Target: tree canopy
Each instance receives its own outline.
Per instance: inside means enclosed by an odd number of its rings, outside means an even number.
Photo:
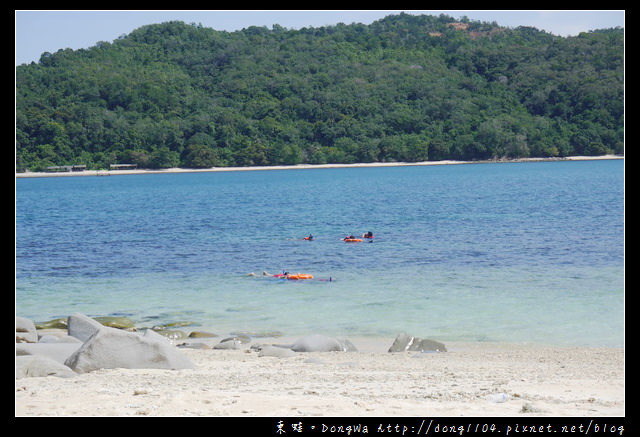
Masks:
[[[624,29],[616,28],[583,33],[574,37],[559,37],[530,27],[506,28],[490,23],[440,16],[399,14],[365,25],[357,23],[295,30],[252,26],[236,32],[218,31],[195,24],[172,22],[144,26],[111,42],[99,42],[91,48],[43,53],[39,62],[16,66],[16,171],[37,170],[56,165],[82,165],[99,170],[115,163],[133,163],[145,168],[271,165],[310,163],[337,163],[546,157],[624,153]]]

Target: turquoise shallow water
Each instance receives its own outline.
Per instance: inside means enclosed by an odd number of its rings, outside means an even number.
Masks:
[[[616,160],[374,168],[359,168],[16,179],[16,314],[40,321],[79,312],[91,315],[125,314],[141,325],[183,321],[195,322],[189,329],[208,329],[218,332],[280,332],[287,336],[315,332],[346,336],[393,336],[401,331],[446,341],[503,341],[622,347],[624,339],[624,161]],[[310,273],[324,281],[284,281],[260,276],[261,272],[279,273],[283,270]],[[372,231],[376,236],[372,243],[345,244],[341,237]],[[316,237],[314,241],[301,240],[310,233]]]

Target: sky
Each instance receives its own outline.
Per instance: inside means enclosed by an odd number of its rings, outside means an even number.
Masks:
[[[581,32],[612,27],[624,27],[625,10],[513,10],[509,11],[493,10],[466,11],[462,10],[438,10],[428,11],[406,10],[210,10],[203,11],[197,10],[184,11],[176,10],[41,10],[15,10],[15,57],[16,65],[38,61],[43,52],[54,53],[60,49],[76,49],[93,47],[100,41],[112,42],[122,35],[126,35],[141,26],[175,20],[198,24],[221,31],[234,31],[253,26],[270,26],[277,24],[288,29],[300,29],[304,27],[320,27],[342,23],[347,24],[356,23],[369,24],[388,15],[404,12],[410,14],[444,14],[457,18],[465,16],[471,20],[493,22],[506,27],[531,26],[559,36],[574,36]]]

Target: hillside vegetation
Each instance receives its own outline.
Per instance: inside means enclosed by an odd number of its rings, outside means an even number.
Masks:
[[[198,25],[173,22],[144,26],[111,42],[100,42],[88,49],[65,49],[43,54],[38,62],[16,67],[16,169],[33,171],[56,165],[85,165],[96,170],[114,163],[133,163],[144,168],[231,166],[440,160],[445,159],[469,160],[624,153],[624,30],[619,28],[588,32],[575,37],[558,37],[531,27],[503,28],[496,24],[454,19],[450,17],[401,14],[387,17],[369,25],[355,24],[289,30],[282,27],[251,27],[235,32],[218,31]]]

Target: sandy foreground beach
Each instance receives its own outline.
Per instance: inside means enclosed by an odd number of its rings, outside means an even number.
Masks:
[[[612,155],[605,155],[601,156],[576,156],[560,158],[527,158],[507,160],[473,161],[456,161],[452,160],[416,162],[412,163],[402,162],[339,164],[310,164],[288,165],[262,166],[234,167],[216,167],[200,169],[172,168],[154,170],[140,169],[96,170],[53,172],[30,172],[16,173],[16,178],[43,177],[88,176],[102,176],[136,174],[152,174],[185,173],[244,171],[271,170],[311,169],[334,168],[356,168],[379,167],[418,166],[473,164],[508,162],[529,162],[562,161],[604,160],[615,159],[624,159],[624,156]]]
[[[15,379],[15,415],[24,417],[39,416],[267,416],[271,417],[314,416],[374,417],[378,416],[485,417],[567,416],[580,417],[625,416],[624,350],[616,348],[590,348],[482,343],[446,343],[447,352],[387,352],[394,339],[349,339],[358,348],[357,352],[305,352],[284,358],[260,355],[248,345],[240,350],[179,349],[196,364],[195,369],[170,370],[150,369],[102,369],[68,378],[52,376]],[[287,343],[287,339],[277,338],[272,343]]]

